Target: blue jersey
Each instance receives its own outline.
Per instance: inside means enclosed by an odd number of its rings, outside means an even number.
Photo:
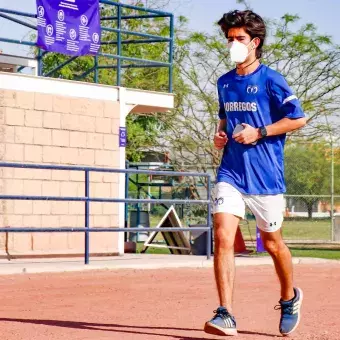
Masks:
[[[219,119],[226,119],[226,131],[228,138],[228,142],[224,149],[222,161],[218,171],[217,182],[226,182],[232,185],[245,194],[267,195],[284,193],[286,190],[284,178],[284,147],[286,134],[268,137],[258,140],[256,145],[245,145],[237,142],[232,138],[233,130],[237,124],[246,123],[256,128],[272,124],[284,118],[295,119],[305,117],[299,102],[282,75],[266,66],[261,64],[252,74],[242,76],[237,74],[235,69],[220,77],[217,83],[219,102]]]

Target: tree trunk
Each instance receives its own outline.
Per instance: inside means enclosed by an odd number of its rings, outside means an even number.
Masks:
[[[307,204],[308,218],[311,219],[312,217],[313,209],[314,201],[306,203]]]

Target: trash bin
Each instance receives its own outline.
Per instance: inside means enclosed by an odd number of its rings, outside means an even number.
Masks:
[[[133,228],[149,228],[150,226],[150,216],[148,211],[139,211],[139,223],[137,226],[137,216],[138,212],[136,211],[130,211],[130,227]],[[145,231],[141,231],[143,232],[129,232],[129,241],[134,242],[144,242],[148,239],[149,235],[149,233]]]
[[[191,247],[191,251],[193,255],[207,255],[207,231],[191,231],[190,240]],[[207,227],[207,225],[200,224],[198,225],[189,225],[189,227]],[[213,233],[211,233],[211,250],[213,253]]]

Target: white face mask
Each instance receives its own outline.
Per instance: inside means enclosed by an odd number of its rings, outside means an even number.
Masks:
[[[250,53],[248,50],[248,46],[252,43],[252,41],[247,45],[243,44],[236,40],[227,44],[230,51],[230,55],[231,61],[232,61],[238,64],[244,62]]]

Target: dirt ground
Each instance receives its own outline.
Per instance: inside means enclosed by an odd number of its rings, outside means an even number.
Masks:
[[[100,271],[77,273],[0,276],[1,301],[0,306],[0,330],[1,340],[85,340],[90,339],[103,340],[130,339],[136,340],[173,339],[182,340],[221,339],[221,337],[205,334],[202,330],[205,321],[211,318],[217,306],[217,298],[212,269],[165,269],[163,270],[132,270]],[[290,339],[308,340],[315,339],[340,339],[340,265],[295,265],[295,283],[304,290],[303,316],[301,325]],[[272,266],[238,267],[235,297],[235,314],[239,331],[238,339],[256,340],[261,339],[272,339],[280,336],[278,329],[280,312],[273,310],[279,299],[279,286]]]

